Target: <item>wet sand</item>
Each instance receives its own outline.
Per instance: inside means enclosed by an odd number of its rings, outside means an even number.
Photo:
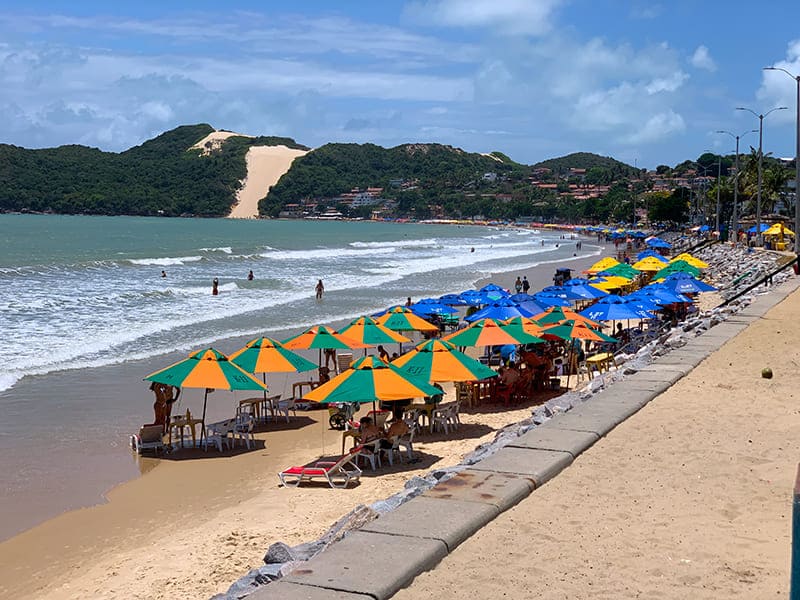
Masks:
[[[224,590],[235,579],[260,564],[265,550],[275,540],[295,544],[316,538],[337,519],[359,503],[368,504],[401,490],[405,479],[433,468],[455,464],[478,444],[493,439],[495,430],[529,416],[529,407],[503,412],[491,407],[463,417],[465,426],[450,438],[426,435],[414,446],[422,461],[383,469],[376,476],[367,471],[360,486],[344,491],[312,486],[289,491],[278,487],[277,471],[294,464],[305,464],[323,454],[337,454],[341,448],[341,433],[327,429],[327,411],[300,412],[290,424],[273,422],[257,435],[257,449],[220,456],[217,452],[186,451],[164,459],[136,459],[125,451],[102,463],[115,465],[116,469],[92,464],[92,453],[104,451],[91,445],[92,416],[87,414],[87,454],[76,454],[75,460],[90,488],[108,480],[108,487],[141,472],[146,474],[113,488],[108,494],[108,503],[63,513],[0,544],[0,597],[63,598],[85,597],[124,598],[202,598]],[[35,393],[64,402],[75,402],[78,407],[87,389],[111,390],[130,399],[131,418],[114,433],[122,446],[138,423],[150,418],[150,397],[140,377],[181,355],[99,369],[38,378],[29,384]],[[524,272],[501,274],[491,278],[502,285],[511,285],[517,275],[527,275],[535,291],[551,283],[555,265],[547,264]],[[230,416],[236,400],[247,396],[216,392],[209,401],[209,420]],[[188,390],[176,412],[190,408],[197,416],[203,398],[198,390]],[[63,505],[65,498],[55,498],[44,479],[38,494],[49,507]],[[12,528],[31,514],[30,508],[23,500],[6,525]],[[67,500],[73,505],[90,504],[92,493]],[[597,259],[593,257],[578,260],[574,267],[581,270]],[[240,347],[246,340],[221,341],[219,347]],[[284,375],[277,375],[274,385],[284,387]]]

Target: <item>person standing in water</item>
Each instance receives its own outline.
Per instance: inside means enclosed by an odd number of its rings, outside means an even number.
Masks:
[[[254,275],[252,270],[250,270],[248,274],[247,279],[248,281],[252,281],[254,279]]]
[[[216,296],[217,295],[219,294],[218,285],[219,283],[217,278],[214,278],[212,282],[212,295]]]
[[[166,278],[167,276],[166,271],[164,270],[161,271],[161,276],[162,278]]]
[[[323,283],[321,279],[319,279],[317,284],[315,288],[316,294],[316,299],[318,300],[322,299],[324,291],[324,287]]]

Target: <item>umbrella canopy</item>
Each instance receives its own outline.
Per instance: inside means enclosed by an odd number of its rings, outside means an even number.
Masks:
[[[620,263],[600,272],[602,273],[615,276],[624,277],[628,279],[633,279],[639,275],[639,271],[635,268],[625,263]]]
[[[654,237],[647,240],[646,243],[649,246],[655,248],[661,248],[668,249],[672,248],[672,244],[661,239],[656,237]]]
[[[640,271],[650,271],[655,272],[660,270],[665,267],[665,263],[662,261],[652,256],[648,256],[639,260],[632,265],[633,268]]]
[[[573,320],[581,322],[590,327],[601,328],[602,326],[599,322],[592,320],[569,308],[557,307],[553,307],[540,314],[534,315],[533,319],[541,325],[551,325],[560,323],[567,320]]]
[[[707,263],[696,257],[688,253],[684,252],[674,257],[669,263],[673,263],[682,260],[699,269],[705,269],[709,267]]]
[[[571,302],[567,299],[561,298],[556,295],[545,292],[540,292],[533,295],[535,303],[545,308],[552,306],[571,306]],[[524,306],[523,302],[520,306]]]
[[[643,309],[628,301],[623,297],[616,295],[609,295],[597,301],[596,303],[580,312],[579,314],[590,319],[597,321],[603,321],[653,318],[653,314]]]
[[[589,327],[584,322],[573,320],[568,320],[558,324],[554,324],[544,328],[541,335],[546,339],[560,339],[564,340],[579,339],[593,341],[616,342],[616,339],[604,334]]]
[[[438,300],[439,302],[448,306],[464,306],[468,303],[462,299],[460,294],[454,294],[445,294],[439,297]]]
[[[710,291],[715,291],[718,289],[713,286],[697,279],[686,273],[675,273],[670,275],[664,280],[662,285],[669,290],[682,294],[703,292]]]
[[[653,250],[648,249],[637,254],[637,259],[641,260],[645,258],[650,257],[654,258],[658,260],[662,263],[662,266],[670,261],[665,257],[659,254]]]
[[[474,381],[486,379],[497,376],[497,372],[478,361],[457,350],[454,344],[442,340],[430,340],[422,343],[402,356],[390,363],[408,375],[431,382],[447,382]]]
[[[653,279],[662,279],[671,274],[677,272],[682,272],[687,273],[695,277],[699,277],[700,271],[698,268],[693,266],[684,260],[676,260],[654,274]]]
[[[366,344],[359,341],[340,334],[335,331],[324,326],[314,326],[299,334],[283,341],[284,347],[292,350],[319,349],[359,349],[371,347],[371,344]]]
[[[668,288],[662,284],[651,284],[628,296],[648,297],[656,300],[659,304],[666,305],[670,304],[691,302],[692,300],[682,294]]]
[[[524,317],[513,317],[501,323],[501,326],[505,328],[517,328],[530,335],[537,336],[541,331],[542,327],[537,321],[532,318]]]
[[[763,234],[768,228],[767,224],[761,223],[760,226],[760,230]],[[756,225],[754,225],[747,230],[748,233],[755,233],[756,231]]]
[[[266,386],[236,364],[230,361],[226,355],[212,348],[192,352],[187,358],[146,376],[144,380],[185,388],[205,388],[231,390],[263,390]]]
[[[779,236],[788,235],[794,235],[794,232],[781,223],[775,223],[766,230],[764,231],[764,235],[781,235]]]
[[[540,338],[521,332],[512,332],[501,327],[499,323],[489,318],[485,318],[472,324],[466,328],[448,335],[444,339],[457,346],[492,346],[496,345],[538,343]]]
[[[317,368],[317,365],[301,356],[287,349],[278,341],[268,337],[262,337],[250,341],[242,348],[229,356],[230,361],[234,363],[249,373],[301,372]]]
[[[452,314],[458,312],[458,311],[450,306],[443,304],[436,299],[426,298],[415,303],[410,306],[411,310],[416,313],[422,315],[431,315]]]
[[[506,300],[502,300],[491,304],[465,318],[466,322],[473,322],[481,319],[488,318],[500,321],[519,316],[530,317],[532,313],[513,302]]]
[[[376,322],[384,327],[393,331],[409,331],[432,332],[438,331],[438,327],[414,313],[411,309],[404,307],[395,307],[377,319]]]
[[[360,317],[339,331],[339,334],[345,337],[356,340],[371,346],[387,343],[401,343],[408,342],[411,340],[403,336],[378,323],[370,317]]]
[[[557,297],[568,300],[574,300],[583,299],[583,297],[577,293],[572,287],[565,286],[549,286],[542,289],[541,293]]]
[[[606,295],[608,292],[592,285],[586,284],[581,284],[579,285],[572,285],[566,286],[578,299],[585,300],[590,300],[600,298]]]
[[[597,273],[608,269],[618,264],[621,264],[617,260],[610,257],[605,257],[592,265],[587,271],[589,273]]]
[[[609,276],[600,281],[596,282],[592,280],[591,286],[607,292],[611,290],[616,290],[630,284],[630,280],[619,276]]]
[[[440,394],[442,391],[423,380],[409,375],[392,365],[388,364],[373,356],[368,356],[355,361],[349,369],[304,395],[303,399],[322,403],[349,402],[366,403],[380,401],[392,401]]]
[[[458,294],[459,299],[467,306],[480,306],[489,303],[490,301],[484,294],[476,290],[467,290]]]

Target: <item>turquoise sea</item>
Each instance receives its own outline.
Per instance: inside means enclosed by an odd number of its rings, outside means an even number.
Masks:
[[[572,260],[575,244],[559,244],[561,234],[527,229],[366,222],[256,221],[33,215],[0,215],[0,329],[3,333],[4,362],[0,374],[0,514],[9,515],[0,529],[0,539],[72,506],[96,503],[108,486],[136,475],[127,446],[127,433],[150,416],[152,399],[141,379],[154,366],[161,367],[191,350],[212,345],[226,352],[235,350],[230,341],[265,335],[285,336],[311,325],[346,320],[406,301],[471,288],[475,281],[494,272],[522,270],[544,262]],[[322,301],[314,300],[314,286],[321,277],[327,290]],[[136,389],[136,401],[114,387]],[[211,296],[212,279],[219,278],[219,295]],[[584,244],[583,255],[597,253],[597,248]],[[247,281],[248,270],[254,271],[254,280]]]

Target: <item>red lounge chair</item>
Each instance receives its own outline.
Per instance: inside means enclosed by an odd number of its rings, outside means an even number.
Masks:
[[[358,481],[362,472],[354,461],[363,447],[359,445],[343,456],[336,462],[326,461],[317,462],[310,466],[296,466],[285,470],[278,474],[281,483],[286,487],[297,487],[303,481],[310,481],[314,479],[325,479],[332,488],[346,488],[350,481]]]

